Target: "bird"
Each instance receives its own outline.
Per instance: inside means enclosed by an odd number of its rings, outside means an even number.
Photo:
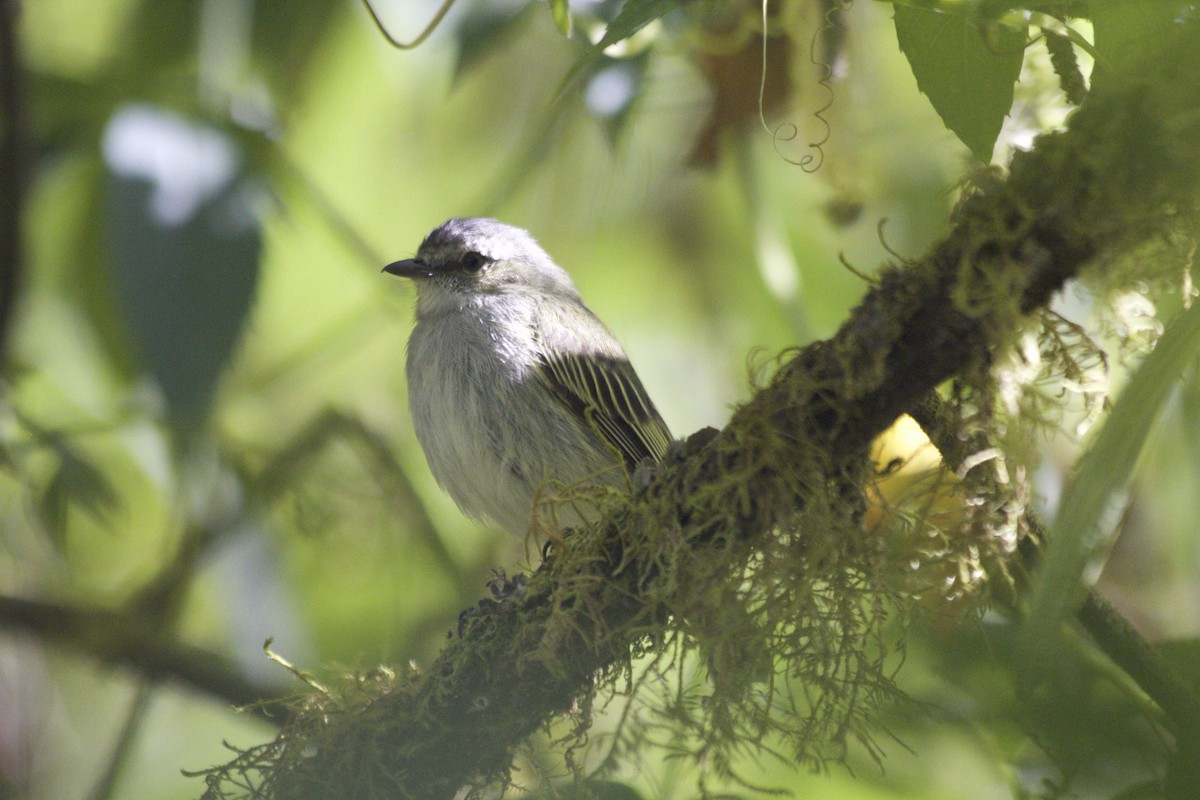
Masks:
[[[468,517],[490,519],[507,531],[522,537],[537,529],[533,510],[547,488],[586,485],[628,487],[635,467],[662,460],[673,438],[616,337],[584,303],[569,275],[553,261],[528,231],[490,218],[452,218],[430,231],[413,257],[388,264],[382,271],[411,280],[416,286],[415,324],[407,345],[406,372],[413,427],[434,478]],[[572,504],[561,504],[552,517],[555,530],[590,522],[589,514]]]

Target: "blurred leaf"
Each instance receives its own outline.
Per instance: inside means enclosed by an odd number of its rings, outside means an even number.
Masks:
[[[139,0],[127,13],[126,35],[122,39],[122,46],[119,51],[120,65],[116,68],[120,74],[109,76],[110,80],[127,81],[143,85],[170,75],[195,57],[201,11],[199,4],[184,2],[163,2],[159,0]],[[120,87],[125,96],[130,96],[132,86],[126,85]]]
[[[588,111],[602,122],[610,144],[615,146],[630,119],[637,100],[642,94],[650,51],[644,51],[635,57],[627,59],[603,59],[597,63],[598,68],[589,78],[584,90],[584,100]]]
[[[918,630],[912,644],[916,652],[929,655],[936,663],[935,671],[943,677],[918,690],[913,697],[926,711],[900,717],[908,727],[888,726],[893,735],[922,753],[922,736],[941,741],[941,735],[929,731],[929,712],[951,724],[961,724],[990,743],[988,749],[1024,777],[1025,795],[1013,788],[1012,797],[1044,797],[1045,779],[1064,784],[1060,797],[1107,797],[1124,787],[1160,774],[1171,750],[1137,694],[1128,690],[1124,677],[1083,647],[1062,648],[1060,657],[1045,665],[1037,692],[1021,692],[1020,677],[1025,666],[1019,625],[995,617],[976,625],[965,625],[948,632],[925,627]],[[1103,775],[1099,792],[1088,792],[1085,787],[1094,775]]]
[[[1182,639],[1156,643],[1155,647],[1181,679],[1194,690],[1200,692],[1200,639]]]
[[[680,0],[626,0],[619,13],[608,26],[604,35],[597,46],[602,49],[630,37],[647,25],[680,5]]]
[[[252,36],[251,44],[255,63],[270,79],[272,102],[281,107],[288,107],[296,94],[305,90],[306,82],[302,78],[310,63],[322,54],[322,41],[338,34],[338,16],[360,13],[361,7],[351,3],[331,3],[326,0],[257,0],[253,3]]]
[[[91,72],[61,73],[33,61],[28,72],[30,127],[39,165],[53,166],[45,172],[55,178],[44,182],[38,190],[48,195],[45,212],[30,209],[31,236],[43,251],[47,268],[38,269],[35,280],[64,297],[85,314],[112,370],[125,379],[135,375],[129,342],[115,302],[113,279],[104,245],[103,166],[98,155],[103,129],[123,97],[152,95],[159,76],[180,73],[179,64],[186,56],[186,49],[158,47],[160,39],[171,39],[181,46],[187,26],[176,25],[156,39],[137,27],[140,23],[150,28],[169,19],[195,18],[195,10],[158,3],[146,9],[147,16],[135,15],[131,6],[125,28],[134,27],[120,38],[120,49]]]
[[[50,539],[56,547],[61,548],[65,540],[69,507],[74,504],[97,519],[101,519],[118,506],[118,497],[112,486],[99,469],[56,435],[48,434],[50,438],[42,441],[54,450],[60,462],[37,502],[37,510]]]
[[[559,31],[565,36],[569,38],[572,34],[573,29],[571,12],[570,12],[568,0],[549,0],[549,4],[555,24]]]
[[[137,352],[164,392],[173,428],[179,434],[190,434],[203,423],[221,371],[232,352],[252,300],[257,278],[261,239],[254,185],[240,174],[240,153],[229,136],[151,107],[139,106],[121,110],[108,126],[104,147],[110,175],[106,214],[117,290]]]
[[[1200,381],[1191,380],[1181,393],[1179,415],[1179,421],[1175,429],[1185,445],[1184,449],[1191,468],[1200,474]]]
[[[458,26],[456,34],[458,49],[456,61],[453,70],[453,80],[457,81],[464,74],[482,61],[483,57],[496,50],[509,39],[532,4],[479,3],[470,5]]]
[[[50,481],[43,490],[37,502],[37,513],[46,531],[47,538],[59,553],[64,550],[68,502],[68,498],[62,468],[56,470]]]
[[[33,73],[29,77],[35,102],[31,106],[34,136],[40,151],[53,153],[73,147],[93,149],[99,140],[102,129],[120,97],[108,84],[80,80],[60,75]]]
[[[1013,89],[1023,63],[1026,29],[1014,30],[998,25],[983,27],[965,14],[895,5],[895,20],[898,42],[912,69],[919,88],[929,99],[946,126],[984,163],[989,163],[997,136],[1012,104]]]
[[[61,445],[58,449],[61,462],[58,474],[68,497],[93,516],[98,518],[115,509],[118,503],[118,498],[112,486],[99,469],[72,448]]]
[[[1128,787],[1111,796],[1110,800],[1158,800],[1163,797],[1161,781],[1153,780],[1135,784]]]
[[[105,183],[106,171],[99,154],[99,145],[94,145],[90,152],[86,152],[79,167],[80,173],[73,202],[61,204],[55,211],[63,215],[60,224],[70,225],[70,235],[64,239],[64,255],[68,267],[59,281],[59,290],[85,313],[105,354],[108,366],[124,380],[133,380],[139,373],[136,354],[132,352],[125,316],[118,300],[107,237]]]
[[[1200,785],[1200,720],[1192,720],[1191,727],[1177,726],[1175,732],[1176,748],[1168,766],[1167,781],[1167,798],[1192,798],[1195,787]],[[1176,676],[1195,693],[1200,692],[1200,639],[1182,639],[1157,643],[1154,647],[1162,656]]]
[[[1096,60],[1094,79],[1103,82],[1111,74],[1118,74],[1146,57],[1148,49],[1159,47],[1170,28],[1193,4],[1185,0],[1105,0],[1105,2],[1090,4],[1090,16],[1093,23]]]
[[[1025,642],[1028,652],[1050,653],[1045,644],[1053,640],[1060,626],[1077,605],[1083,592],[1082,575],[1088,563],[1106,539],[1098,527],[1112,502],[1126,487],[1151,426],[1174,389],[1183,370],[1194,363],[1200,348],[1200,303],[1176,317],[1120,395],[1104,427],[1080,460],[1078,471],[1065,491],[1039,570],[1035,573],[1031,588]]]
[[[1175,752],[1169,760],[1163,796],[1168,800],[1195,800],[1200,782],[1200,741],[1194,729],[1186,732],[1181,732],[1177,739]]]

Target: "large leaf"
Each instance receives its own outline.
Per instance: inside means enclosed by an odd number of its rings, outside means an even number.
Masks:
[[[1151,427],[1175,387],[1183,370],[1194,363],[1200,350],[1200,303],[1175,318],[1119,397],[1105,426],[1082,458],[1078,472],[1068,486],[1032,586],[1026,640],[1030,652],[1036,652],[1053,639],[1063,621],[1072,614],[1082,598],[1084,569],[1097,551],[1107,543],[1100,526],[1113,501],[1125,490]]]
[[[895,20],[898,42],[912,69],[919,88],[929,99],[947,127],[984,163],[990,162],[995,142],[1012,102],[1014,85],[1020,73],[1027,31],[995,25],[983,27],[964,13],[954,13],[896,4]]]
[[[148,106],[132,106],[117,112],[105,133],[104,150],[110,178],[107,199],[107,219],[117,294],[136,349],[144,366],[162,388],[173,428],[180,433],[192,433],[204,420],[221,371],[233,349],[252,300],[257,278],[261,239],[253,186],[241,175],[240,155],[230,136]]]
[[[222,25],[234,24],[241,27],[234,30],[243,35],[247,32],[252,36],[252,49],[256,73],[261,72],[268,78],[273,107],[289,108],[309,86],[304,77],[312,61],[321,61],[326,51],[326,42],[337,37],[342,29],[339,19],[360,15],[363,9],[356,3],[332,3],[325,0],[254,0],[256,2],[228,4],[234,9],[244,9],[245,18],[238,20],[222,19]],[[229,11],[217,11],[211,16],[229,15]],[[237,52],[231,47],[230,57],[237,58]]]

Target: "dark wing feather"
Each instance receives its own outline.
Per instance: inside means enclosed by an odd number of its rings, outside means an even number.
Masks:
[[[621,453],[628,468],[632,468],[646,456],[658,460],[663,457],[671,438],[669,430],[657,411],[628,360],[622,356],[595,354],[584,356],[573,354],[543,355],[543,374],[555,395],[575,414],[592,426]]]

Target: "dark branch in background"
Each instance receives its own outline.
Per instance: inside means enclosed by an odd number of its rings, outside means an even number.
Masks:
[[[172,634],[194,577],[204,559],[244,529],[244,520],[273,506],[292,486],[287,477],[302,473],[330,443],[343,439],[363,452],[365,462],[374,461],[383,490],[397,505],[398,513],[410,520],[440,566],[462,587],[469,577],[454,561],[382,440],[358,419],[328,410],[300,431],[291,441],[255,472],[243,465],[242,483],[248,501],[246,507],[184,527],[176,555],[119,610],[99,610],[0,596],[0,631],[22,631],[81,652],[104,663],[120,665],[153,682],[176,682],[235,706],[245,706],[278,725],[292,713],[280,703],[281,686],[250,682],[236,663],[213,652],[182,642]]]
[[[987,368],[995,350],[1010,347],[1024,314],[1045,305],[1062,285],[1086,267],[1154,240],[1174,215],[1195,210],[1200,183],[1193,145],[1200,137],[1200,60],[1200,21],[1190,20],[1159,51],[1157,60],[1130,71],[1131,82],[1095,90],[1065,132],[1041,137],[1032,151],[1015,156],[1007,180],[994,182],[962,203],[949,236],[920,261],[886,272],[833,339],[806,347],[710,441],[698,441],[592,535],[568,537],[529,582],[524,593],[473,619],[412,685],[372,701],[378,729],[361,733],[359,758],[321,748],[290,760],[271,779],[274,798],[328,796],[329,786],[343,793],[363,783],[366,769],[387,772],[376,785],[388,785],[397,797],[448,798],[474,779],[506,776],[516,746],[587,692],[596,672],[626,664],[632,647],[663,623],[644,598],[656,596],[657,564],[639,562],[638,542],[651,540],[668,512],[677,520],[679,553],[702,553],[712,546],[748,548],[811,497],[779,495],[784,473],[811,474],[811,458],[822,459],[830,482],[861,467],[872,440],[946,379]],[[750,447],[767,437],[790,445],[794,454],[754,473],[753,490],[740,495],[735,526],[710,523],[729,518],[729,492],[720,488],[722,476],[744,474]],[[561,586],[589,587],[564,598]]]
[[[184,643],[170,635],[156,631],[157,625],[137,616],[104,610],[78,608],[0,595],[0,629],[25,632],[36,636],[39,641],[52,641],[78,650],[104,663],[127,667],[148,679],[175,681],[235,706],[249,706],[257,713],[277,723],[280,719],[269,700],[280,695],[278,687],[259,684],[247,679],[235,663],[210,651]]]
[[[0,0],[0,113],[2,120],[0,139],[0,365],[6,364],[16,299],[21,287],[22,256],[21,224],[26,172],[26,148],[23,87],[18,46],[18,28],[19,5],[17,0]]]
[[[402,467],[397,463],[387,442],[358,418],[335,410],[326,410],[309,422],[251,479],[247,479],[251,495],[258,504],[267,507],[284,495],[298,474],[302,474],[317,454],[336,441],[344,441],[360,451],[365,464],[372,467],[381,491],[394,505],[397,517],[405,520],[409,532],[425,547],[443,572],[454,579],[456,586],[465,591],[474,572],[463,568],[450,552]]]

